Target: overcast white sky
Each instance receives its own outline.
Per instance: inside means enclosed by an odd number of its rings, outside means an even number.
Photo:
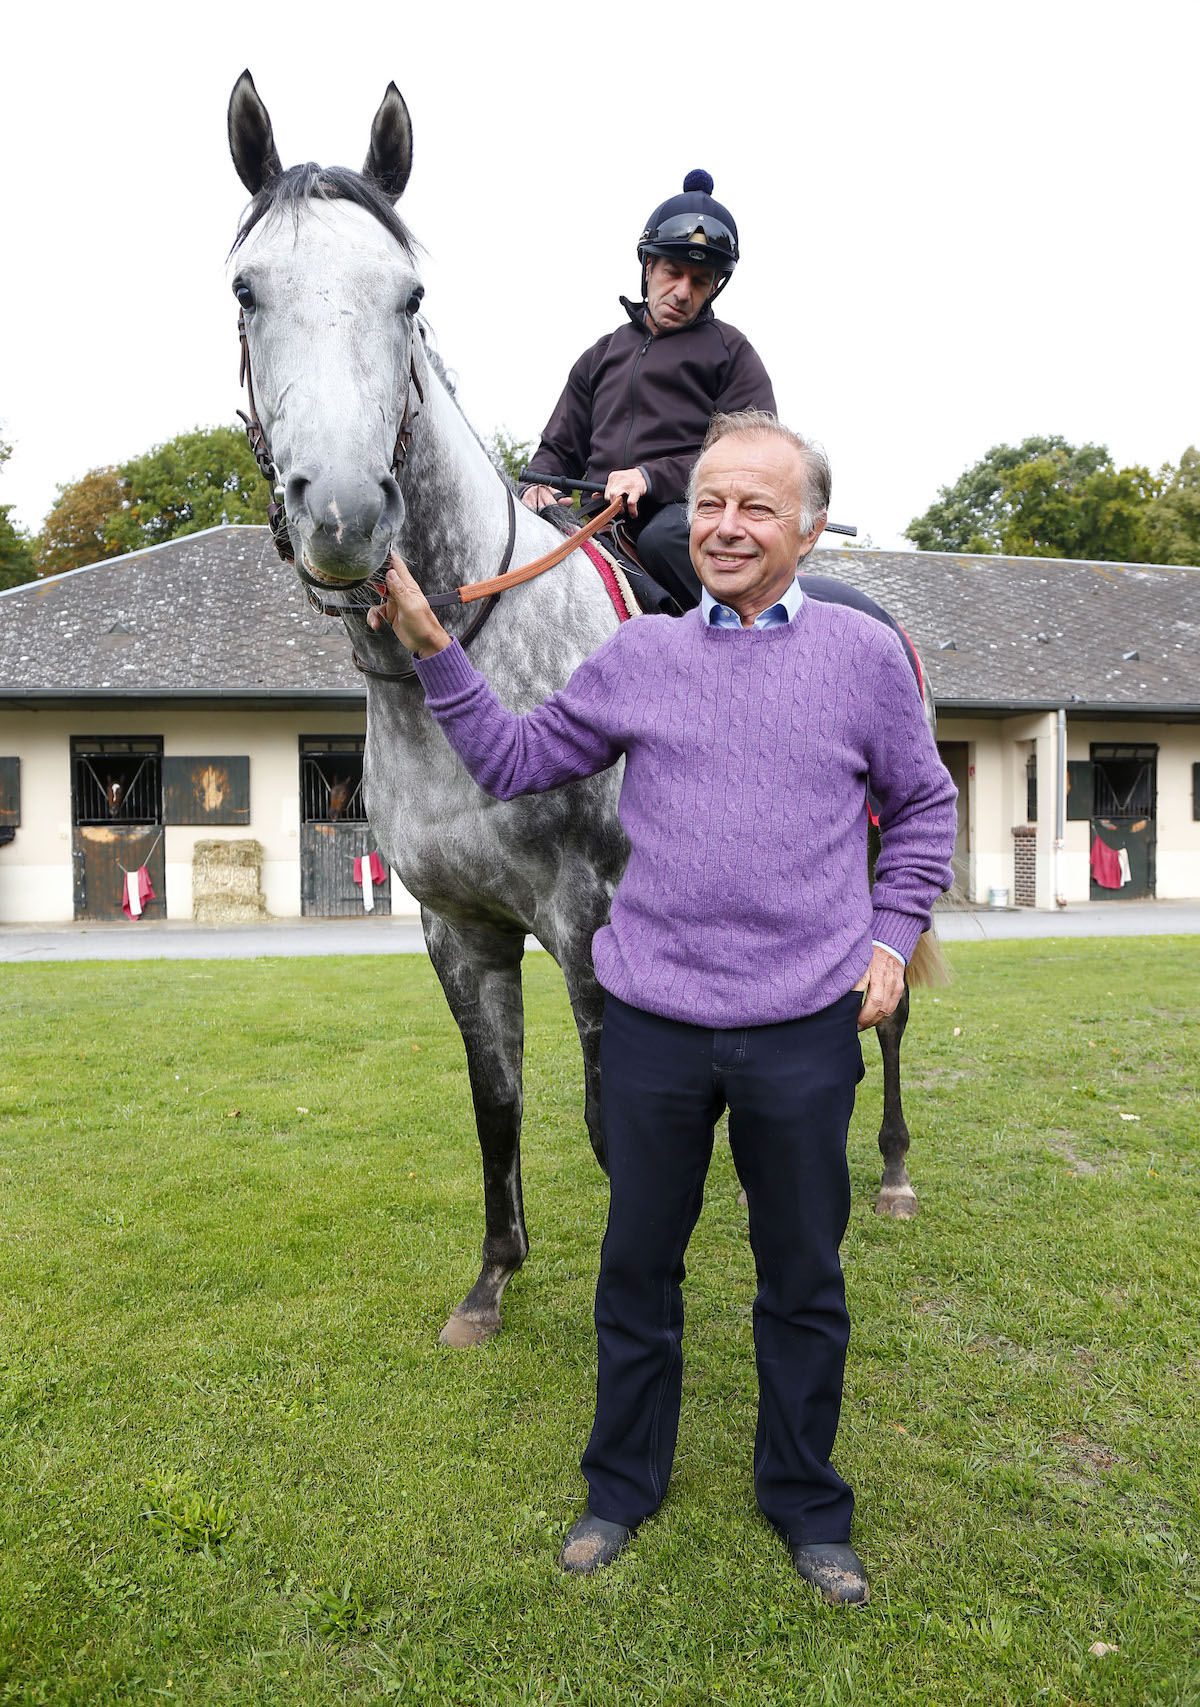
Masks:
[[[393,77],[413,112],[416,164],[401,210],[426,248],[426,309],[475,427],[536,438],[575,356],[621,317],[617,296],[637,289],[636,238],[646,215],[695,166],[707,167],[739,222],[744,258],[720,311],[754,341],[772,374],[783,419],[826,443],[834,466],[834,513],[885,545],[990,444],[1042,431],[1107,443],[1119,462],[1171,462],[1200,437],[1200,356],[1196,340],[1199,5],[1015,0],[1013,4],[731,1],[685,7],[374,3],[117,4],[82,11],[23,5],[5,23],[6,262],[0,273],[0,434],[16,446],[0,490],[25,525],[37,527],[61,484],[195,426],[229,422],[238,404],[236,310],[222,268],[244,195],[226,152],[225,109],[234,78],[248,64],[272,115],[283,161],[361,164],[372,112]]]

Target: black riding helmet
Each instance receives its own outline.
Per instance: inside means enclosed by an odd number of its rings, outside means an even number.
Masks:
[[[669,198],[657,207],[651,215],[639,240],[637,253],[643,269],[643,295],[650,257],[659,255],[713,268],[717,274],[712,293],[712,299],[724,288],[739,259],[737,228],[730,211],[712,197],[713,181],[708,172],[698,169],[689,172],[684,180],[682,193]]]

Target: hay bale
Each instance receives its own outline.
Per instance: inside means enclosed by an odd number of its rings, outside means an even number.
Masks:
[[[193,916],[197,922],[212,924],[253,923],[268,918],[265,897],[260,886],[263,851],[261,844],[254,839],[234,840],[203,839],[196,842],[193,859]]]

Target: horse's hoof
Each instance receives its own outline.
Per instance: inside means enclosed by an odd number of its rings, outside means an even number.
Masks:
[[[918,1210],[918,1201],[915,1193],[910,1186],[881,1188],[875,1204],[875,1212],[880,1215],[896,1219],[910,1219],[916,1217]]]
[[[500,1325],[499,1319],[490,1323],[463,1315],[454,1311],[439,1335],[439,1344],[457,1349],[463,1349],[484,1344],[498,1333]]]

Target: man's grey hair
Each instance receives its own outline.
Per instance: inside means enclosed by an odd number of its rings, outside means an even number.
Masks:
[[[794,432],[782,424],[774,414],[757,408],[714,415],[711,421],[698,458],[691,471],[686,494],[686,509],[689,525],[694,517],[696,478],[700,460],[709,448],[725,437],[736,436],[753,439],[778,438],[792,446],[800,455],[805,471],[805,489],[800,525],[802,533],[808,534],[816,527],[818,516],[827,513],[831,492],[832,475],[827,455],[819,444]]]

